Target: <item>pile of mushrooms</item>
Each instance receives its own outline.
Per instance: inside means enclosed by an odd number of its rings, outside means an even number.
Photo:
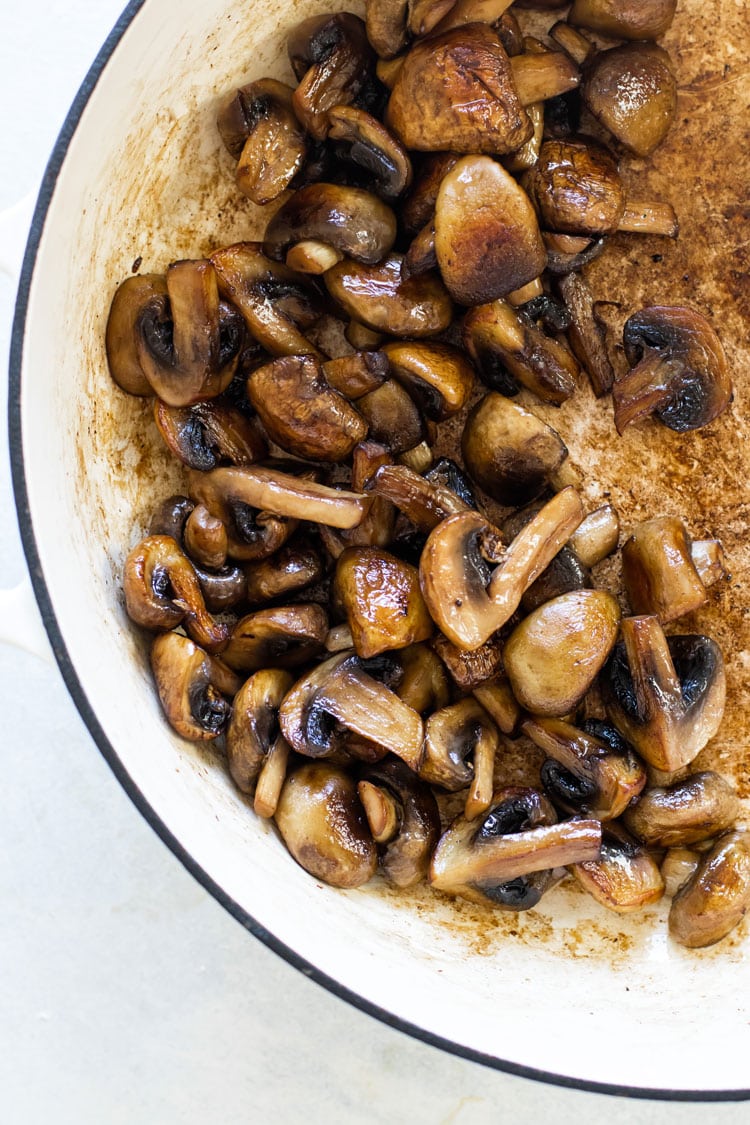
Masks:
[[[272,819],[296,863],[333,887],[358,888],[377,874],[403,888],[427,879],[437,891],[507,910],[529,910],[560,881],[572,878],[606,908],[626,914],[671,893],[670,932],[682,945],[700,946],[723,938],[750,905],[750,837],[741,829],[739,800],[727,780],[693,763],[719,729],[727,691],[721,650],[707,636],[672,632],[675,621],[703,607],[726,572],[718,539],[694,540],[677,516],[658,516],[628,531],[621,553],[625,601],[598,582],[598,566],[619,551],[620,520],[610,505],[586,512],[562,435],[534,414],[534,398],[556,405],[573,396],[583,367],[597,395],[612,394],[617,431],[651,414],[678,433],[713,421],[732,399],[725,357],[713,327],[697,310],[656,306],[633,313],[624,330],[628,372],[617,378],[582,270],[615,231],[675,238],[678,222],[669,202],[625,198],[616,153],[650,154],[663,137],[674,115],[675,81],[668,54],[652,41],[669,26],[675,4],[615,5],[603,0],[577,0],[544,41],[523,35],[523,13],[505,0],[368,0],[365,20],[348,13],[312,17],[290,31],[287,50],[297,86],[263,78],[232,92],[219,112],[218,131],[236,167],[237,188],[270,213],[263,240],[219,247],[204,260],[171,262],[165,273],[129,277],[114,294],[105,338],[110,371],[124,392],[152,398],[156,430],[185,471],[183,492],[166,498],[123,563],[123,588],[128,616],[151,635],[151,664],[164,715],[181,737],[223,749],[230,777],[261,817]],[[532,786],[497,784],[512,743],[539,761]],[[461,463],[434,455],[445,423],[460,433]]]

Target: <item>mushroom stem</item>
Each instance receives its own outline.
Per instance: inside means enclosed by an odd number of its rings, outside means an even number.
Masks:
[[[327,243],[312,239],[307,239],[293,245],[288,251],[286,257],[286,265],[295,271],[315,275],[321,275],[344,259],[344,255]]]
[[[569,540],[568,545],[573,551],[584,566],[591,568],[615,551],[619,541],[620,525],[618,513],[612,505],[607,504],[596,509],[584,518]]]
[[[549,35],[573,60],[578,66],[582,65],[594,49],[594,44],[588,39],[565,21],[560,20],[550,30]]]
[[[240,503],[278,515],[344,529],[353,528],[359,524],[369,508],[369,498],[362,495],[329,487],[314,481],[304,480],[276,470],[259,466],[244,469],[220,468],[208,473],[191,473],[191,493],[212,511],[211,497],[217,496],[225,503]]]
[[[721,541],[715,539],[692,541],[690,548],[692,560],[702,583],[707,588],[726,576],[728,572],[726,568],[723,547]]]
[[[353,640],[351,630],[348,624],[344,623],[331,628],[326,636],[325,645],[326,650],[332,654],[353,649]]]
[[[524,54],[511,57],[510,63],[516,90],[522,105],[526,106],[558,96],[576,88],[581,80],[577,65],[564,53],[551,51],[543,54]]]
[[[544,292],[541,278],[536,278],[520,288],[511,292],[507,295],[507,299],[510,304],[515,307],[520,307],[536,297],[542,296]]]
[[[411,449],[405,451],[398,456],[399,465],[400,464],[419,474],[425,472],[432,466],[433,460],[432,449],[425,440]]]
[[[392,796],[383,788],[363,779],[358,783],[357,790],[375,843],[380,844],[388,843],[397,834],[399,822],[398,807]]]
[[[679,376],[682,366],[679,360],[664,355],[658,350],[645,349],[642,359],[626,374],[615,382],[612,391],[615,424],[618,434],[622,435],[627,426],[651,414],[668,403],[674,397],[673,377]]]
[[[473,764],[474,774],[465,803],[464,814],[469,821],[478,817],[488,810],[492,802],[494,766],[498,742],[496,737],[489,738],[484,731],[476,743],[473,758]]]
[[[257,815],[266,819],[274,817],[285,778],[290,749],[283,736],[279,734],[264,761],[258,777],[254,799],[254,810]]]
[[[679,232],[679,224],[676,213],[671,204],[666,202],[640,201],[629,200],[626,204],[624,212],[616,229],[623,232],[641,233],[676,238]]]
[[[422,531],[429,532],[449,516],[470,510],[467,504],[448,488],[427,480],[407,465],[385,465],[378,469],[366,486],[367,492],[390,501]]]

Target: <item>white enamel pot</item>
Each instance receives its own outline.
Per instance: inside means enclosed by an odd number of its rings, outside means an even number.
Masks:
[[[245,927],[305,973],[379,1019],[457,1054],[537,1079],[611,1092],[697,1099],[750,1097],[750,972],[747,943],[738,940],[698,954],[678,948],[666,938],[666,905],[652,909],[644,920],[616,919],[579,895],[558,888],[532,917],[493,916],[439,902],[427,890],[405,900],[379,886],[343,893],[319,884],[293,862],[269,825],[255,818],[234,790],[217,755],[176,739],[162,718],[147,666],[146,647],[125,618],[119,580],[121,562],[157,502],[174,490],[178,477],[156,441],[148,405],[124,395],[110,382],[102,335],[112,292],[140,258],[147,271],[257,233],[257,212],[238,196],[214,126],[217,101],[232,86],[267,73],[285,75],[284,32],[295,21],[336,4],[329,0],[267,0],[239,6],[226,0],[148,0],[131,3],[102,49],[72,109],[49,165],[34,218],[19,293],[11,369],[11,442],[17,504],[34,589],[60,669],[94,740],[138,808],[191,872]]]

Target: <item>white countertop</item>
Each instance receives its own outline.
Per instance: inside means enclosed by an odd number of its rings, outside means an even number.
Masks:
[[[183,869],[129,802],[86,731],[56,669],[25,653],[0,644],[0,680],[4,683],[0,817],[0,1120],[6,1125],[87,1125],[265,1122],[426,1123],[555,1122],[644,1122],[747,1122],[747,1106],[638,1102],[546,1086],[483,1068],[417,1042],[348,1006],[294,970],[241,928]],[[120,13],[121,0],[40,0],[34,5],[6,5],[0,24],[0,211],[35,189],[68,106],[105,36]],[[0,587],[20,580],[25,568],[16,529],[6,456],[0,471]],[[0,352],[6,352],[14,294],[11,283],[0,274]],[[0,441],[7,448],[6,421],[2,414]]]

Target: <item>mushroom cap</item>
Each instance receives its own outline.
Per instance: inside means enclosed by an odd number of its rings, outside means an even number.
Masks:
[[[571,865],[570,870],[577,882],[600,904],[618,914],[627,914],[642,910],[646,906],[659,901],[664,895],[664,881],[655,859],[643,848],[612,836],[604,832],[600,858]]]
[[[398,337],[421,338],[436,335],[449,327],[453,314],[453,307],[449,295],[437,274],[429,273],[405,279],[402,275],[402,255],[391,253],[373,267],[346,259],[328,270],[324,277],[329,293],[349,316],[375,331]]]
[[[664,49],[649,41],[625,44],[593,54],[584,64],[581,96],[588,109],[615,138],[639,156],[649,156],[666,136],[675,115],[677,102],[676,79],[670,57]]]
[[[284,598],[318,582],[323,577],[324,567],[320,552],[307,542],[294,539],[269,558],[247,563],[243,568],[246,585],[246,599],[252,605],[261,604],[279,598]]]
[[[275,200],[289,185],[302,166],[307,152],[307,142],[292,109],[293,88],[268,77],[238,88],[221,107],[217,119],[218,130],[229,153],[237,160],[236,179],[239,190],[259,206]]]
[[[360,657],[369,658],[387,650],[399,649],[427,639],[432,635],[434,627],[420,590],[418,569],[386,551],[373,547],[351,547],[342,553],[337,562],[334,594],[341,602],[352,634],[355,650]]]
[[[616,230],[625,210],[625,195],[615,158],[605,147],[588,138],[547,139],[541,146],[538,160],[525,181],[529,196],[538,212],[542,225],[549,230],[596,237]]]
[[[216,739],[224,730],[231,714],[231,707],[225,696],[233,696],[242,684],[239,678],[219,660],[211,656],[187,637],[174,632],[157,635],[152,645],[150,659],[158,695],[165,714],[170,723],[181,736],[191,741],[204,741]]]
[[[284,697],[293,685],[293,676],[287,671],[275,667],[257,671],[246,680],[234,698],[231,717],[226,732],[227,759],[230,773],[235,783],[242,792],[252,793],[262,766],[278,735],[278,709]]]
[[[466,404],[473,389],[475,380],[473,368],[463,352],[448,344],[425,341],[394,341],[385,344],[382,349],[394,378],[402,383],[419,405],[426,416],[436,421],[442,421],[459,412]]]
[[[172,407],[155,398],[154,403],[154,416],[157,427],[170,452],[187,467],[206,472],[222,461],[237,465],[249,465],[268,456],[268,446],[264,435],[256,420],[248,417],[238,409],[216,399],[205,402],[200,402],[188,407]]]
[[[335,248],[340,254],[367,264],[377,264],[390,250],[396,238],[396,219],[392,210],[376,195],[356,187],[317,182],[301,187],[290,195],[271,219],[266,229],[263,246],[264,253],[274,260],[282,261],[290,247],[297,242],[315,240]]]
[[[143,396],[151,396],[154,391],[144,372],[137,352],[135,335],[136,325],[143,309],[155,298],[163,299],[167,292],[166,279],[161,275],[150,274],[127,277],[118,287],[113,297],[108,316],[105,337],[105,344],[108,364],[113,380],[127,393]]]
[[[627,828],[647,845],[669,847],[693,844],[721,834],[734,825],[741,812],[741,805],[735,789],[720,775],[712,771],[702,771],[691,775],[666,788],[656,787],[648,789],[625,813],[623,818]]]
[[[380,867],[390,882],[399,887],[412,886],[426,877],[433,852],[440,835],[441,825],[437,802],[429,786],[420,780],[408,766],[395,756],[388,756],[380,762],[364,768],[360,775],[360,782],[365,781],[385,791],[395,802],[397,814],[396,833],[380,847]]]
[[[411,182],[412,168],[408,154],[398,140],[375,118],[364,111],[353,106],[339,105],[329,111],[329,140],[336,142],[337,151],[346,146],[348,159],[362,169],[368,175],[370,188],[385,200],[394,200],[404,192]]]
[[[366,0],[366,29],[369,42],[381,59],[390,59],[397,55],[407,43],[407,26],[408,0]]]
[[[503,297],[538,277],[546,266],[546,253],[533,207],[527,195],[510,174],[500,164],[486,156],[464,156],[444,176],[438,192],[435,210],[435,249],[440,272],[454,301],[469,306],[481,305]]]
[[[649,40],[659,38],[670,26],[675,15],[677,0],[606,0],[574,0],[567,19],[572,25],[586,28],[613,38],[633,40]]]
[[[426,437],[426,429],[423,417],[417,405],[404,387],[394,379],[388,379],[379,387],[358,399],[357,408],[366,421],[370,438],[386,447],[391,455],[396,456],[419,445]]]
[[[420,563],[420,581],[424,597],[431,615],[438,627],[454,644],[466,649],[479,648],[500,626],[499,616],[487,593],[490,571],[482,552],[482,541],[493,533],[485,517],[475,512],[467,511],[445,518],[431,532],[423,551]]]
[[[750,832],[735,831],[722,836],[710,851],[703,855],[694,873],[674,896],[669,916],[669,931],[672,938],[688,948],[702,948],[713,944],[722,939],[738,925],[750,906]]]
[[[636,526],[622,547],[623,581],[632,610],[635,615],[655,615],[665,624],[701,607],[707,600],[706,589],[699,575],[692,557],[690,539],[684,524],[678,517],[666,516],[646,521]]]
[[[475,775],[475,764],[466,761],[469,756],[476,753],[481,743],[487,744],[493,758],[499,743],[497,730],[489,715],[473,696],[468,696],[456,703],[442,708],[432,713],[425,723],[425,739],[423,755],[419,768],[419,775],[422,779],[452,792],[460,791],[470,785]]]
[[[306,664],[323,652],[329,625],[326,611],[318,604],[302,604],[261,610],[243,617],[235,626],[222,658],[231,668],[247,672],[253,672],[265,667],[291,668]]]

